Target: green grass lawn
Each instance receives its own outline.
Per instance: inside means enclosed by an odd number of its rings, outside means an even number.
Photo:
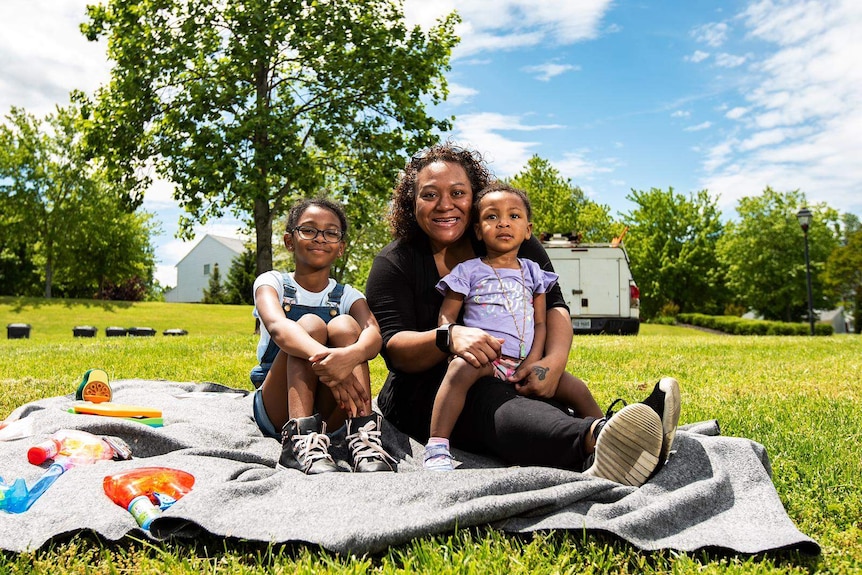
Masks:
[[[126,539],[115,545],[79,533],[31,554],[0,554],[0,573],[307,573],[690,573],[862,573],[862,336],[762,337],[716,335],[679,327],[644,325],[637,337],[592,336],[575,338],[568,367],[587,381],[602,406],[619,397],[637,401],[661,375],[673,375],[681,382],[683,397],[681,423],[717,418],[725,435],[748,437],[765,445],[770,456],[776,488],[793,522],[821,545],[824,554],[814,559],[787,553],[760,557],[641,552],[612,538],[577,532],[553,532],[522,538],[488,529],[460,530],[448,536],[424,537],[375,557],[342,557],[308,546],[271,546],[211,538],[156,544]],[[256,339],[250,307],[147,303],[135,304],[0,298],[1,325],[23,322],[32,326],[30,339],[0,340],[0,418],[27,401],[74,392],[83,372],[96,366],[105,369],[113,379],[146,378],[218,383],[249,389],[248,372],[253,365]],[[104,327],[154,327],[156,337],[105,338]],[[90,324],[99,328],[96,338],[72,338],[72,327]],[[375,392],[386,376],[382,360],[371,363]],[[187,329],[188,336],[167,337],[160,334],[168,328]]]

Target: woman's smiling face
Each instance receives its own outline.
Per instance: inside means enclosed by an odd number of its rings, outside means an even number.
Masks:
[[[429,238],[435,249],[444,248],[460,240],[469,226],[473,192],[467,173],[459,164],[447,162],[433,162],[421,170],[416,176],[416,192],[415,217],[419,226]]]

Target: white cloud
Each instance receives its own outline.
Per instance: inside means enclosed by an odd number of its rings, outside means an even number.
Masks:
[[[748,111],[748,109],[744,107],[734,107],[728,111],[725,115],[728,119],[732,119],[735,120],[743,117]]]
[[[767,185],[780,190],[801,190],[812,201],[828,197],[830,205],[844,211],[859,212],[862,208],[862,196],[858,193],[862,180],[862,137],[862,98],[862,69],[856,64],[857,54],[862,53],[862,4],[853,0],[836,0],[817,2],[801,0],[776,3],[765,0],[752,3],[741,17],[752,39],[773,44],[773,50],[751,64],[752,73],[746,90],[745,123],[739,125],[743,131],[716,143],[703,164],[708,174],[703,180],[704,185],[727,201],[734,201],[743,196],[759,194]]]
[[[565,153],[562,160],[553,162],[555,166],[563,177],[571,178],[574,184],[578,186],[578,180],[588,180],[599,174],[605,174],[613,172],[613,169],[598,162],[589,159],[589,150],[579,150]]]
[[[725,68],[735,68],[741,66],[746,62],[747,58],[746,56],[741,56],[725,53],[720,53],[715,56],[715,62],[717,66]]]
[[[684,58],[686,60],[694,63],[698,63],[708,58],[710,55],[709,53],[698,50],[696,50],[693,54]]]
[[[75,88],[90,93],[108,78],[109,65],[105,55],[105,42],[88,42],[78,29],[79,24],[84,21],[87,0],[68,0],[60,3],[50,0],[4,0],[0,5],[0,20],[3,24],[3,32],[0,36],[0,109],[5,113],[12,106],[26,107],[27,111],[39,117],[54,111],[56,105],[67,105],[70,88]],[[45,13],[53,13],[51,18],[44,18]]]
[[[454,82],[449,82],[448,84],[449,94],[446,101],[455,106],[470,102],[472,98],[480,92],[473,88]]]
[[[577,71],[581,68],[571,65],[550,63],[525,67],[524,71],[533,74],[537,74],[536,79],[546,82],[557,76],[569,71],[573,70]]]
[[[681,110],[675,110],[671,115],[671,117],[678,118],[685,118],[690,116],[690,112]]]
[[[693,126],[685,127],[685,131],[689,132],[693,132],[705,130],[711,127],[712,123],[709,121],[705,121],[701,123]]]
[[[729,29],[726,23],[721,22],[717,23],[712,23],[697,27],[691,32],[696,41],[707,44],[709,46],[715,48],[720,47],[726,40]]]
[[[512,176],[523,168],[533,153],[532,149],[538,146],[537,142],[514,140],[502,134],[504,132],[529,132],[558,129],[563,127],[557,124],[533,125],[523,123],[522,117],[492,113],[459,115],[453,139],[463,146],[474,148],[480,152],[488,162],[491,169],[499,177]]]
[[[474,0],[467,2],[455,2],[451,0],[438,0],[432,3],[426,0],[407,0],[404,7],[408,22],[419,24],[427,28],[441,16],[456,9],[463,20],[456,30],[462,41],[455,49],[455,57],[463,58],[479,52],[491,50],[503,50],[536,45],[548,41],[565,44],[596,38],[600,35],[602,18],[611,6],[612,0],[581,0],[577,2],[566,0]],[[615,32],[612,26],[608,31]]]

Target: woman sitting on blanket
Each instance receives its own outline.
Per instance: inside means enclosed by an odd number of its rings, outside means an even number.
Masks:
[[[325,429],[339,429],[345,422],[354,471],[392,471],[391,459],[381,445],[381,416],[372,411],[368,361],[377,355],[381,346],[379,327],[362,293],[350,286],[340,284],[330,277],[331,265],[344,252],[347,221],[342,206],[327,199],[301,199],[289,211],[283,243],[294,256],[294,273],[264,272],[254,282],[254,315],[261,319],[261,335],[258,346],[259,365],[251,371],[251,380],[257,388],[254,399],[254,417],[263,434],[283,440],[278,468],[293,468],[311,474],[339,471],[328,450],[330,442]]]
[[[485,246],[473,235],[471,217],[474,195],[493,180],[479,153],[442,143],[412,157],[395,187],[390,224],[395,239],[375,257],[367,283],[367,300],[382,329],[384,357],[390,372],[377,400],[382,412],[397,428],[424,443],[428,440],[433,402],[447,369],[447,357],[456,356],[478,369],[501,358],[501,342],[483,330],[456,324],[437,326],[443,297],[434,286],[459,263],[486,255]],[[511,465],[537,465],[570,469],[624,484],[640,486],[657,471],[668,457],[679,417],[679,388],[674,378],[662,378],[645,402],[629,405],[604,417],[585,383],[565,370],[573,335],[570,318],[558,284],[546,294],[546,339],[543,355],[534,363],[520,365],[507,382],[487,375],[471,386],[451,434],[452,445],[463,450],[492,455]],[[517,257],[536,261],[542,269],[553,271],[548,256],[534,235],[522,243]],[[553,400],[559,381],[573,392],[573,416],[566,407]]]

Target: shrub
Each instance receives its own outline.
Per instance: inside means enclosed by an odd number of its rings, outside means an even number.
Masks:
[[[746,319],[734,316],[711,316],[695,313],[680,313],[676,318],[678,322],[720,331],[736,335],[808,335],[810,331],[808,324],[798,323],[789,323],[774,321]],[[831,325],[823,323],[815,324],[815,335],[824,336],[833,335],[834,331]]]

